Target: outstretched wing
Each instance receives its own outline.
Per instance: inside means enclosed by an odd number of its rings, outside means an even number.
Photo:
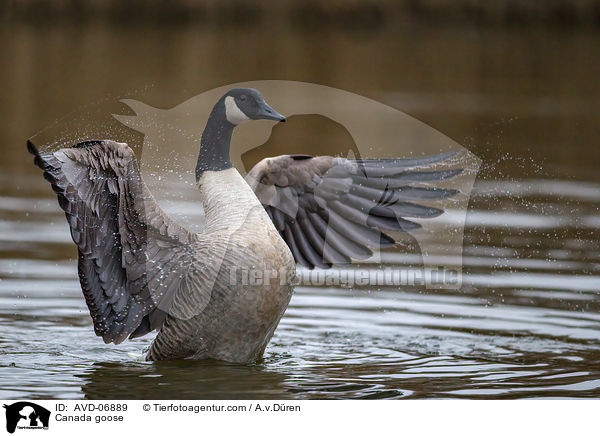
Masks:
[[[372,255],[372,248],[384,248],[394,245],[395,240],[385,232],[406,232],[422,227],[410,218],[433,218],[443,213],[442,209],[422,204],[418,202],[444,199],[454,195],[459,191],[435,187],[421,186],[426,182],[436,182],[452,178],[461,173],[462,169],[431,170],[430,166],[450,159],[457,154],[453,152],[428,157],[411,159],[367,159],[353,160],[329,156],[285,155],[265,159],[256,164],[246,176],[246,180],[253,189],[283,238],[290,248],[297,262],[307,267],[329,268],[333,265],[348,264],[354,259],[366,259]]]
[[[53,152],[41,154],[29,140],[27,149],[35,156],[34,163],[41,168],[57,195],[60,206],[64,211],[79,253],[78,271],[82,289],[93,321],[96,334],[107,342],[119,343],[128,337],[140,336],[162,325],[171,299],[179,288],[193,259],[189,244],[195,236],[171,220],[159,207],[142,180],[134,153],[127,145],[106,140],[85,142]]]

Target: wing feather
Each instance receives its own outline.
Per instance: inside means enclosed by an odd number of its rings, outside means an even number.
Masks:
[[[94,140],[77,144],[73,147],[43,154],[28,140],[28,149],[34,156],[34,163],[44,171],[44,176],[51,184],[69,224],[72,238],[78,248],[78,268],[81,287],[93,321],[96,334],[108,342],[120,343],[128,337],[140,336],[159,327],[164,319],[161,309],[166,302],[162,299],[177,289],[193,260],[190,244],[195,236],[171,220],[159,207],[142,180],[133,151],[126,144]]]
[[[373,247],[379,249],[394,246],[395,240],[385,232],[409,232],[420,228],[421,224],[411,219],[435,218],[443,213],[442,208],[420,203],[450,198],[460,192],[456,190],[422,185],[447,180],[462,174],[462,168],[431,169],[433,165],[442,163],[449,165],[458,152],[451,152],[437,155],[406,159],[363,159],[353,160],[329,156],[286,155],[265,159],[253,167],[246,177],[283,238],[288,244],[297,262],[308,267],[327,267],[338,264],[347,264],[353,259],[361,260],[371,256]]]

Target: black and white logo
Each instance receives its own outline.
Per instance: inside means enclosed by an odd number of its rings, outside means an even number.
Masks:
[[[23,402],[17,402],[10,405],[4,405],[6,416],[6,430],[10,433],[14,433],[16,429],[48,429],[50,416],[51,412],[43,407],[31,402],[21,401]]]

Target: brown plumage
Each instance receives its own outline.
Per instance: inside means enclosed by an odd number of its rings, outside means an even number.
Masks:
[[[28,149],[52,186],[69,223],[73,240],[78,247],[80,283],[93,321],[96,334],[107,342],[119,343],[128,337],[141,336],[155,329],[160,331],[147,355],[148,360],[209,357],[235,362],[253,361],[261,356],[291,297],[291,287],[286,281],[268,288],[230,281],[232,271],[237,268],[283,271],[293,280],[293,259],[255,196],[235,169],[205,173],[200,181],[207,221],[203,234],[194,234],[177,224],[162,211],[144,184],[133,151],[125,144],[104,140],[86,142],[50,153],[40,154],[32,143],[28,141]],[[229,186],[226,193],[218,194],[223,185]]]

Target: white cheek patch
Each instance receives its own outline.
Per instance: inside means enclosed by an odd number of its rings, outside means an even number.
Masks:
[[[227,96],[225,99],[225,107],[226,117],[229,122],[235,125],[237,125],[243,122],[250,120],[250,118],[245,114],[242,111],[237,105],[233,97]]]

